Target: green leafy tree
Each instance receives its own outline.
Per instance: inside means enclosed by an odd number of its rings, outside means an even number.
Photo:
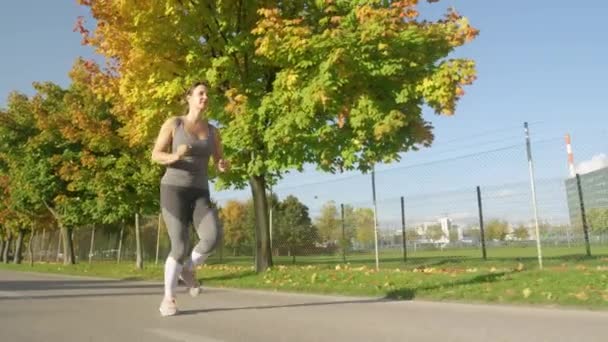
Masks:
[[[406,241],[409,242],[416,241],[421,238],[420,234],[414,229],[407,229],[406,232]]]
[[[290,195],[285,198],[280,204],[280,218],[278,226],[278,230],[279,238],[287,247],[293,263],[295,263],[297,251],[302,251],[308,248],[312,248],[317,238],[317,233],[315,228],[312,224],[309,214],[308,208],[294,196]]]
[[[436,224],[428,226],[426,232],[427,238],[433,241],[438,241],[446,237],[442,228],[440,224]]]
[[[453,243],[453,242],[457,242],[459,237],[458,234],[458,228],[460,228],[456,225],[452,225],[449,230],[449,241]]]
[[[30,165],[35,163],[35,158],[29,155],[32,142],[40,132],[36,125],[36,120],[32,101],[25,95],[13,92],[9,96],[6,110],[0,111],[0,176],[3,180],[0,186],[0,225],[5,232],[5,236],[10,240],[15,237],[16,247],[14,251],[14,262],[21,263],[22,249],[26,233],[31,237],[36,227],[42,226],[49,218],[45,215],[46,211],[39,201],[35,201],[33,196],[36,189],[32,188],[28,178],[37,176],[28,169]]]
[[[372,208],[357,208],[354,210],[355,222],[356,228],[355,228],[357,240],[360,243],[367,246],[375,242],[374,221],[374,214]]]
[[[339,239],[341,248],[344,253],[352,247],[352,242],[356,237],[356,230],[355,232],[356,224],[356,217],[354,213],[354,209],[352,205],[344,205],[344,234],[341,230],[342,221],[341,223],[342,218],[340,217]]]
[[[468,59],[447,58],[453,50],[473,39],[478,34],[466,18],[451,10],[444,19],[434,22],[418,20],[417,1],[346,0],[252,1],[229,0],[201,1],[101,1],[79,0],[83,4],[89,6],[98,26],[91,33],[80,20],[77,29],[83,36],[83,43],[94,46],[97,52],[108,58],[108,68],[94,77],[97,92],[115,103],[114,111],[125,123],[125,132],[132,144],[148,145],[167,116],[181,111],[180,102],[185,88],[194,81],[203,78],[211,83],[211,106],[208,115],[220,123],[226,154],[233,164],[232,172],[223,176],[218,185],[251,186],[256,215],[256,269],[259,273],[272,265],[270,249],[266,182],[292,169],[302,170],[304,163],[315,163],[323,170],[331,172],[356,169],[366,172],[377,162],[389,162],[399,159],[400,153],[430,145],[433,139],[431,124],[423,119],[422,108],[425,104],[440,114],[453,115],[458,100],[464,93],[463,88],[475,79],[474,63]]]
[[[608,232],[608,208],[593,208],[589,210],[588,216],[589,226],[591,231],[597,233],[603,233]]]
[[[335,241],[339,239],[339,230],[340,226],[339,215],[338,210],[334,201],[328,201],[322,206],[321,211],[319,217],[317,217],[315,225],[319,232],[319,237],[320,241],[326,243]]]
[[[519,240],[525,240],[529,239],[529,232],[527,228],[521,225],[520,226],[513,230],[513,237]]]
[[[504,241],[508,233],[508,222],[497,219],[493,219],[488,222],[485,226],[485,237],[488,241],[493,240]]]

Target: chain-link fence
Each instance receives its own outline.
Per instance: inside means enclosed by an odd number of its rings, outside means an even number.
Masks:
[[[460,141],[450,141],[431,150],[407,154],[399,166],[378,166],[374,172],[376,201],[373,200],[371,175],[351,172],[338,175],[319,174],[305,178],[300,174],[288,175],[270,191],[269,210],[272,254],[276,263],[346,262],[354,260],[373,260],[377,249],[380,260],[401,260],[406,254],[412,258],[426,251],[440,251],[446,256],[463,254],[481,257],[483,244],[488,257],[507,255],[514,257],[532,257],[536,255],[536,236],[538,232],[542,248],[563,248],[549,253],[585,254],[590,247],[608,245],[608,152],[608,138],[597,139],[597,134],[607,136],[605,131],[573,140],[578,177],[569,173],[564,137],[532,140],[533,179],[521,128],[512,128]],[[209,262],[249,262],[253,260],[255,235],[253,207],[248,190],[217,192],[213,194],[218,203],[225,232],[223,242]],[[136,254],[135,227],[134,220],[113,226],[80,227],[74,230],[74,247],[78,261],[133,261]],[[170,246],[162,217],[154,215],[140,218],[142,252],[145,261],[162,263],[168,254]],[[37,232],[33,240],[34,260],[55,261],[62,255],[58,231]],[[192,229],[192,245],[198,238]],[[505,252],[511,247],[518,249],[510,254]]]

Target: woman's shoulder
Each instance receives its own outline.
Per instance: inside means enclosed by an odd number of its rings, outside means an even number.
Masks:
[[[182,117],[180,116],[172,116],[174,117],[170,117],[164,122],[163,127],[169,127],[173,129],[174,128],[178,126],[182,121]]]

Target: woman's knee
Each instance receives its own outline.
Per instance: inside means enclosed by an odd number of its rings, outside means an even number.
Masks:
[[[222,231],[220,224],[215,219],[214,222],[209,222],[203,227],[199,227],[199,237],[200,239],[194,250],[201,254],[209,254],[215,250],[221,241]]]
[[[186,244],[176,244],[171,247],[170,256],[174,258],[179,264],[183,264],[186,260],[189,254],[185,245]]]

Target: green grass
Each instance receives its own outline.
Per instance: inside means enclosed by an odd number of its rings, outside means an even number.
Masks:
[[[217,263],[218,257],[200,269],[198,275],[207,286],[266,289],[280,291],[386,297],[396,299],[422,299],[473,302],[569,306],[599,309],[608,309],[608,247],[593,247],[594,258],[585,257],[583,248],[544,248],[544,270],[539,270],[534,248],[509,248],[488,250],[488,260],[481,259],[477,250],[422,251],[411,254],[407,262],[403,264],[401,252],[381,254],[381,270],[375,271],[375,260],[373,255],[349,255],[347,265],[341,262],[342,256],[310,257],[297,257],[295,266],[289,257],[274,257],[275,266],[270,270],[261,274],[255,274],[250,257],[224,258],[222,264]],[[96,276],[123,279],[162,280],[162,266],[147,263],[144,270],[136,270],[133,263],[100,263],[89,265],[85,263],[66,266],[58,264],[40,263],[31,267],[27,265],[0,264],[0,268],[5,269]]]

